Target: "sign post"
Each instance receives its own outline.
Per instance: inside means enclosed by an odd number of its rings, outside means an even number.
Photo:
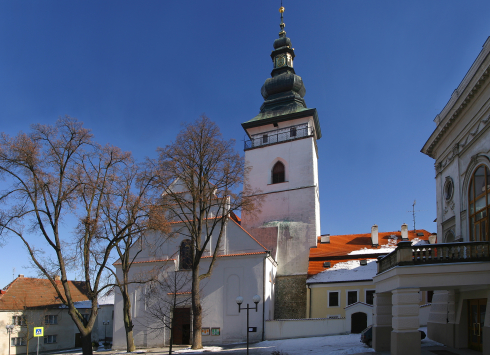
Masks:
[[[44,329],[43,327],[34,327],[34,337],[37,337],[37,355],[39,355],[39,338],[42,337],[43,337]]]

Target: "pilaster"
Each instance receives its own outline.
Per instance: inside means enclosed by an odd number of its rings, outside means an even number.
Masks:
[[[391,355],[420,355],[421,338],[418,330],[419,326],[419,288],[405,288],[403,289],[397,289],[392,291],[392,315],[393,313],[392,324],[393,330],[391,333]]]
[[[376,293],[374,298],[373,317],[373,328],[372,332],[373,336],[373,341],[372,346],[377,351],[386,351],[390,350],[390,334],[392,330],[392,296],[390,292],[384,293]]]

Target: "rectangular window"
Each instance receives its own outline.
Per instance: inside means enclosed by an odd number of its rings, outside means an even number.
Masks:
[[[339,293],[338,291],[328,292],[328,306],[331,307],[339,307]]]
[[[347,305],[350,305],[355,303],[358,302],[358,291],[348,291],[347,294]]]
[[[290,137],[296,137],[297,132],[296,131],[296,127],[291,127],[290,130]]]
[[[13,325],[24,326],[25,324],[25,320],[23,316],[12,316],[12,323]]]
[[[268,143],[268,135],[266,134],[264,134],[262,139],[263,143],[263,144]]]
[[[374,304],[374,298],[375,290],[366,290],[366,303],[372,305]]]
[[[45,318],[45,324],[56,324],[58,323],[57,319],[57,315],[46,315]]]
[[[46,335],[48,336],[44,336],[44,344],[50,344],[58,342],[56,341],[57,335]]]
[[[24,346],[26,345],[26,341],[25,338],[21,337],[15,337],[11,338],[11,346]]]
[[[427,303],[432,303],[433,295],[434,295],[434,291],[427,291]]]

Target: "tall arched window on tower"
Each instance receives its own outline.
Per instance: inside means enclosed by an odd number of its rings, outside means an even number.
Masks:
[[[468,198],[470,229],[470,241],[488,241],[488,231],[489,227],[488,224],[490,208],[490,171],[485,165],[480,165],[472,175],[469,186]]]
[[[191,245],[191,241],[190,239],[186,239],[181,242],[180,249],[180,264],[179,269],[184,270],[186,270],[191,269],[192,265],[192,256]]]
[[[285,169],[284,164],[278,161],[274,166],[272,170],[272,183],[274,184],[278,183],[285,182]]]

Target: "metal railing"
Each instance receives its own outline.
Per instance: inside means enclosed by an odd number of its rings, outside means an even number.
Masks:
[[[490,242],[462,242],[454,243],[424,244],[411,246],[411,242],[399,242],[397,248],[391,253],[383,257],[378,257],[378,274],[397,266],[429,264],[456,263],[465,262],[486,261],[490,261]]]
[[[309,126],[308,124],[299,124],[301,125],[290,126],[285,128],[272,131],[265,132],[261,134],[253,135],[251,140],[245,140],[244,145],[245,150],[254,148],[297,139],[312,136],[314,135],[314,128]]]

